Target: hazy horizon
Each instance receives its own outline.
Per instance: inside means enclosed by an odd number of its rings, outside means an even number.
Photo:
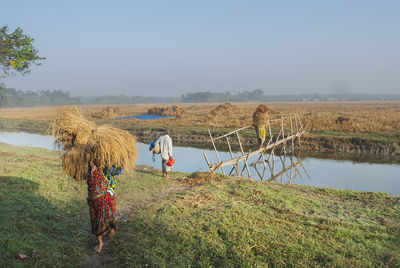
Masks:
[[[246,90],[262,89],[265,95],[279,94],[326,93],[365,93],[369,94],[388,93],[400,93],[400,52],[400,1],[360,1],[301,1],[295,2],[245,1],[149,1],[143,2],[119,1],[114,3],[106,1],[71,1],[65,2],[47,1],[5,2],[0,11],[0,26],[8,25],[11,31],[20,26],[24,33],[33,37],[40,56],[46,57],[41,66],[33,68],[31,73],[23,77],[19,75],[0,80],[8,87],[24,90],[68,90],[72,96],[115,95],[125,94],[131,96],[138,95],[149,96],[178,97],[182,94],[202,91],[235,93]]]

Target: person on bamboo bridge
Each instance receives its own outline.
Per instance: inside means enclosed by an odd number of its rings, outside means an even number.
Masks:
[[[259,146],[260,150],[264,145],[264,144],[266,137],[266,130],[268,123],[269,117],[268,113],[269,109],[266,105],[262,104],[260,104],[257,108],[255,112],[253,114],[253,125],[255,128]]]
[[[172,149],[172,140],[170,136],[169,137],[170,131],[169,127],[168,129],[167,127],[164,131],[163,135],[159,137],[155,143],[155,146],[159,145],[161,153],[162,166],[162,170],[164,178],[168,178],[168,172],[171,170],[174,163],[175,162],[172,156],[173,156]]]

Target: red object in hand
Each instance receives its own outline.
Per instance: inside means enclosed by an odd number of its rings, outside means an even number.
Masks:
[[[174,165],[175,161],[173,158],[170,158],[167,164],[168,166],[172,167]]]

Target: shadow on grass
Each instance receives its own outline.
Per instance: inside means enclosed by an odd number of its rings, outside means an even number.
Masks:
[[[17,177],[8,177],[0,176],[0,222],[2,231],[0,234],[0,267],[30,266],[45,266],[58,267],[75,266],[79,261],[79,256],[86,252],[92,239],[90,232],[90,225],[88,215],[88,209],[86,203],[82,200],[70,200],[67,202],[51,202],[42,196],[40,194],[39,184],[28,179]],[[24,260],[17,260],[18,252],[29,256]]]

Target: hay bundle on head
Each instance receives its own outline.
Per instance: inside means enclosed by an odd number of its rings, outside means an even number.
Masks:
[[[65,153],[63,159],[63,166],[64,172],[77,180],[84,180],[88,171],[89,165],[93,164],[102,168],[114,166],[125,169],[128,172],[134,168],[137,155],[136,140],[129,132],[106,125],[98,127],[84,118],[77,107],[64,107],[57,113],[57,117],[50,126],[48,132],[56,138],[56,144],[64,146]]]
[[[60,146],[61,146],[66,150],[76,145],[82,145],[86,144],[93,131],[96,127],[95,124],[85,119],[79,109],[75,106],[71,107],[63,107],[58,111],[56,115],[56,119],[51,123],[46,133],[47,133],[55,137],[55,143]]]
[[[253,126],[256,127],[264,125],[267,125],[267,123],[269,119],[268,113],[269,109],[266,105],[262,104],[260,104],[256,109],[256,110],[253,114]]]
[[[75,146],[69,150],[64,153],[63,158],[63,162],[62,164],[64,172],[68,175],[72,177],[76,180],[80,181],[85,179],[89,169],[89,156],[86,151],[86,146]]]
[[[259,145],[260,145],[260,149],[263,145],[266,137],[266,129],[268,122],[269,118],[268,113],[269,109],[266,105],[262,104],[260,104],[257,108],[255,112],[253,114],[253,126],[255,127]]]
[[[109,167],[113,166],[124,168],[128,172],[134,168],[137,155],[136,139],[127,131],[105,125],[99,127],[93,131],[93,134],[87,145],[87,151],[90,163],[100,167]]]

